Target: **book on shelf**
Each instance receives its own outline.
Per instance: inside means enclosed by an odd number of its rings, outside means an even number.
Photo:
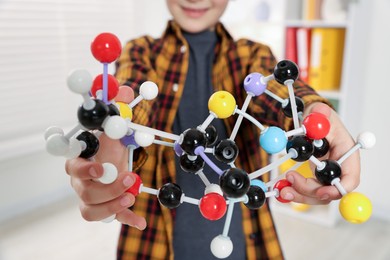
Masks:
[[[311,35],[311,28],[291,27],[286,28],[286,41],[285,58],[294,62],[297,64],[300,70],[300,77],[303,81],[308,82],[309,71],[310,63]]]
[[[311,38],[311,50],[310,59],[309,78],[308,82],[315,90],[336,90],[340,87],[341,79],[344,47],[345,35],[345,29],[337,28],[313,28]]]
[[[317,90],[335,90],[339,89],[341,78],[341,74],[343,58],[345,33],[345,29],[341,28],[324,28],[294,27],[287,27],[286,33],[285,58],[294,62],[299,66],[301,79]]]
[[[297,28],[295,27],[288,27],[286,28],[285,53],[285,58],[292,61],[296,63],[298,63],[297,52]]]
[[[300,76],[303,81],[308,82],[309,78],[310,59],[311,45],[311,29],[309,28],[298,28],[296,32],[297,36],[297,65],[299,66],[300,70]]]
[[[302,18],[305,20],[320,20],[322,11],[321,10],[323,2],[323,0],[303,0],[302,5]]]

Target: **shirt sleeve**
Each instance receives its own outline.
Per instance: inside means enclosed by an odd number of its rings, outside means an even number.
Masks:
[[[139,94],[140,85],[146,81],[151,81],[156,82],[156,73],[151,64],[150,59],[150,50],[148,47],[148,39],[146,36],[141,38],[130,41],[124,46],[122,53],[116,63],[116,71],[115,75],[121,85],[125,85],[131,87],[134,91],[135,96],[136,98]],[[143,100],[133,108],[133,122],[148,126],[153,105],[153,101],[147,101]]]
[[[155,82],[156,76],[155,70],[152,68],[150,60],[150,51],[148,47],[148,37],[143,37],[128,42],[124,47],[120,56],[116,63],[116,70],[115,75],[121,85],[124,85],[130,87],[134,90],[134,95],[136,98],[139,94],[139,90],[142,83],[149,80]],[[151,100],[141,100],[133,109],[133,117],[131,121],[138,124],[146,126],[150,126],[154,102]],[[133,164],[133,170],[136,171],[144,164],[148,156],[146,150],[140,146],[134,151]]]
[[[292,119],[285,116],[281,107],[281,103],[268,95],[264,93],[257,97],[254,97],[249,108],[249,112],[258,120],[264,124],[277,126],[287,130],[292,128]],[[277,62],[270,48],[265,45],[259,44],[254,47],[253,54],[250,61],[249,73],[254,72],[258,72],[265,76],[271,75],[276,67]],[[305,107],[314,102],[322,102],[331,106],[330,102],[326,99],[318,95],[318,93],[299,78],[293,83],[295,95],[303,100]],[[289,98],[287,86],[280,84],[274,80],[268,81],[267,90],[268,90],[283,99]]]

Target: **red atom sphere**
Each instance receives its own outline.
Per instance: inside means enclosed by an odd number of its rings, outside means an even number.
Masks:
[[[96,60],[97,60],[103,63],[110,63],[114,61],[118,58],[120,54],[122,49],[120,40],[114,34],[108,33],[101,33],[92,41],[91,46],[91,51]]]
[[[327,117],[324,115],[320,113],[311,113],[304,119],[302,123],[304,126],[306,130],[306,135],[308,138],[318,140],[326,137],[330,130],[330,123]]]
[[[135,176],[135,181],[133,185],[130,188],[125,191],[128,192],[134,195],[135,196],[137,196],[140,192],[140,187],[142,183],[142,181],[139,175],[135,173],[133,173],[134,178]]]
[[[119,83],[115,77],[113,75],[107,74],[108,98],[108,100],[110,100],[114,99],[117,95],[119,91]],[[91,93],[96,99],[96,92],[103,89],[103,74],[97,75],[93,82],[91,89]]]
[[[209,220],[217,220],[223,217],[226,212],[227,208],[226,202],[224,198],[224,197],[217,193],[211,192],[202,197],[199,204],[200,211],[204,218],[208,219]]]
[[[285,187],[289,187],[293,185],[289,182],[289,181],[285,179],[283,179],[279,180],[274,186],[274,189],[278,190],[280,195],[280,193]],[[291,201],[289,201],[284,199],[280,196],[277,196],[276,199],[281,202],[283,203],[287,203]]]

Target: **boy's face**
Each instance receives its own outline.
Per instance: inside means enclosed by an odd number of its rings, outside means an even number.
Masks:
[[[203,31],[207,29],[213,29],[216,24],[219,20],[227,6],[229,0],[166,0],[168,8],[174,19],[179,25],[182,29],[186,31],[191,33],[195,33]]]

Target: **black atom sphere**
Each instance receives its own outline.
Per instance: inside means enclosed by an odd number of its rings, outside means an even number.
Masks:
[[[78,139],[78,140],[84,142],[86,146],[79,156],[79,157],[87,159],[90,158],[96,154],[99,148],[99,141],[97,137],[93,134],[87,131],[84,131],[75,138]]]
[[[229,163],[234,162],[238,155],[238,148],[236,144],[233,140],[229,139],[224,139],[219,142],[214,149],[214,155],[216,158],[218,160],[225,163]]]
[[[225,170],[221,176],[220,175],[219,183],[222,190],[227,197],[234,198],[239,198],[246,194],[248,192],[250,185],[250,180],[248,174],[244,171],[240,169],[236,168],[231,168],[226,170]]]
[[[323,138],[320,146],[318,146],[314,145],[314,153],[313,155],[317,158],[319,158],[327,154],[329,150],[330,146],[329,143],[326,138]]]
[[[189,128],[183,132],[181,138],[180,147],[187,153],[191,155],[195,155],[195,152],[194,152],[196,148],[201,146],[205,147],[206,143],[206,138],[205,134],[201,132],[201,131],[194,128]]]
[[[102,125],[104,121],[109,114],[109,109],[107,105],[102,101],[97,99],[95,99],[95,107],[91,109],[85,109],[82,104],[79,108],[77,116],[79,121],[81,125],[90,130],[102,129]]]
[[[188,154],[182,154],[184,155],[180,156],[180,166],[183,171],[190,173],[195,173],[202,169],[203,168],[205,163],[203,159],[199,156],[196,156],[196,158],[190,158]]]
[[[206,146],[209,147],[210,147],[214,146],[217,141],[218,137],[218,134],[216,129],[213,125],[209,125],[205,130],[206,142],[207,142]]]
[[[157,196],[160,203],[164,206],[170,209],[172,209],[178,207],[181,203],[181,198],[183,193],[179,185],[172,183],[166,183],[160,188]]]
[[[277,82],[281,84],[284,84],[286,80],[291,80],[295,81],[298,77],[299,73],[298,65],[293,62],[289,60],[283,60],[279,62],[278,62],[275,68],[274,69],[274,77]]]
[[[314,147],[311,140],[305,136],[295,136],[291,138],[290,138],[287,143],[286,148],[287,153],[292,149],[296,151],[297,153],[297,157],[293,158],[292,159],[296,161],[303,162],[307,160],[313,155],[314,151]]]
[[[341,174],[341,167],[336,161],[330,160],[324,160],[325,166],[322,170],[318,170],[316,167],[315,174],[315,175],[317,179],[321,184],[326,185],[331,185],[332,181],[337,178],[340,178]]]
[[[248,202],[244,204],[246,205],[245,206],[252,210],[257,209],[258,209],[262,206],[263,206],[266,200],[266,196],[264,191],[261,187],[253,185],[251,185],[247,193],[248,198]]]
[[[287,105],[283,106],[282,109],[283,112],[286,117],[292,118],[293,116],[290,99],[288,99],[288,101]],[[304,109],[304,103],[302,99],[298,97],[295,97],[296,108],[298,113],[303,113]]]

